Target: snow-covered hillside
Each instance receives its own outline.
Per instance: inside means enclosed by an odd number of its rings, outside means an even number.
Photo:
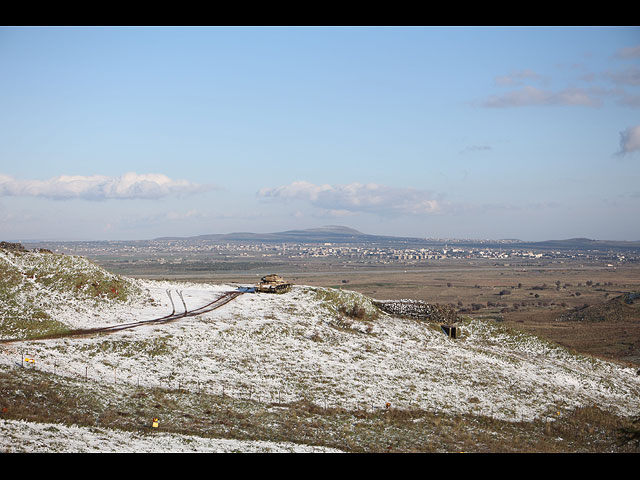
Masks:
[[[0,345],[0,365],[7,369],[21,363],[24,354],[36,360],[32,367],[57,375],[84,377],[98,382],[181,388],[282,403],[303,399],[328,407],[383,409],[388,406],[460,413],[470,412],[507,420],[525,420],[543,417],[552,418],[565,409],[593,405],[625,416],[637,414],[640,398],[640,379],[634,369],[571,353],[556,345],[525,334],[511,332],[492,322],[463,320],[461,337],[453,340],[444,335],[438,325],[412,319],[394,317],[378,311],[369,298],[353,292],[296,285],[290,292],[282,295],[246,293],[215,311],[162,325],[149,325],[108,335],[24,341]],[[160,281],[126,280],[135,293],[124,299],[105,299],[97,303],[94,298],[66,295],[39,285],[38,306],[51,318],[71,328],[92,327],[160,317],[171,312],[172,306],[167,291],[171,291],[178,311],[183,308],[175,292],[182,291],[188,309],[197,308],[242,285],[216,285]],[[368,314],[361,320],[341,314],[341,306],[361,305]],[[2,297],[0,307],[11,303]]]
[[[8,452],[53,453],[160,453],[164,452],[183,453],[197,452],[204,453],[340,453],[337,449],[315,446],[309,446],[291,443],[260,441],[245,441],[229,439],[214,439],[160,432],[152,436],[101,428],[57,425],[20,421],[0,420],[0,451]]]

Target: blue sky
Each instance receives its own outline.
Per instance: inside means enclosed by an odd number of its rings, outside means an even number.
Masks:
[[[640,28],[374,27],[155,28],[3,27],[0,35],[0,239],[134,239],[240,231],[268,232],[333,224],[346,225],[368,233],[426,237],[551,239],[578,237],[640,241]]]

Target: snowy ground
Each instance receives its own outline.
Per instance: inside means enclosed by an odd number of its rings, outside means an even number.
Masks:
[[[337,307],[357,302],[373,312],[371,300],[354,292],[297,286],[283,295],[245,293],[217,310],[195,317],[187,317],[165,325],[150,325],[108,335],[22,342],[0,345],[0,364],[11,366],[20,365],[25,354],[36,362],[26,366],[57,375],[85,378],[98,382],[159,387],[177,387],[263,401],[287,402],[305,399],[324,407],[383,409],[388,402],[395,408],[420,408],[425,410],[481,414],[505,420],[529,420],[542,417],[552,418],[564,409],[593,405],[624,415],[637,415],[640,404],[640,379],[634,369],[584,356],[571,354],[561,347],[524,334],[514,334],[491,322],[469,321],[462,326],[462,338],[448,339],[437,325],[381,314],[369,322],[341,317]],[[114,301],[95,303],[69,297],[57,308],[54,302],[41,301],[53,318],[73,328],[94,327],[155,318],[171,313],[172,307],[167,291],[171,291],[177,312],[184,308],[176,292],[181,290],[188,309],[200,307],[240,285],[216,285],[134,280],[144,294],[124,304]],[[234,444],[213,443],[208,448],[235,449]],[[187,448],[189,441],[176,440],[174,448]],[[38,425],[25,427],[43,432]],[[5,423],[3,432],[13,429]],[[264,446],[277,449],[287,446]]]
[[[315,293],[321,289],[298,286],[285,295],[244,294],[217,310],[197,317],[188,317],[169,324],[142,327],[105,336],[21,342],[0,347],[0,363],[19,364],[24,354],[37,360],[33,367],[60,375],[79,376],[102,382],[125,382],[147,386],[177,387],[263,400],[295,401],[304,397],[322,406],[381,408],[388,402],[397,408],[418,407],[426,409],[481,413],[510,421],[545,416],[559,407],[572,408],[583,405],[596,405],[628,416],[637,413],[640,391],[640,380],[633,369],[569,353],[561,348],[530,336],[510,334],[494,324],[476,321],[464,325],[462,339],[448,339],[436,325],[383,315],[371,322],[353,321],[349,326]],[[139,281],[155,299],[158,306],[140,305],[114,306],[111,318],[105,312],[99,317],[103,324],[110,324],[113,317],[126,321],[159,317],[172,311],[166,289],[182,290],[188,309],[204,305],[225,291],[236,289],[237,285],[174,284],[167,282]],[[57,318],[76,327],[101,325],[94,317],[75,313],[72,307]],[[343,298],[369,301],[352,292],[342,292]]]
[[[214,439],[159,432],[145,434],[91,427],[66,426],[55,424],[44,424],[29,422],[4,420],[0,420],[0,452],[13,453],[124,453],[132,452],[143,453],[237,453],[340,453],[339,450],[322,447],[260,441],[244,441],[225,439]]]

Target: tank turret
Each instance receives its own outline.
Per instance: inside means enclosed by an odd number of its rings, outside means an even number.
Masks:
[[[258,292],[269,293],[283,293],[288,292],[291,288],[292,284],[286,281],[280,276],[276,274],[270,274],[261,278],[261,281],[258,285],[256,289]]]

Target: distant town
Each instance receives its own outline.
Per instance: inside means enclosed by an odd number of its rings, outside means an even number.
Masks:
[[[345,265],[420,265],[449,260],[492,260],[505,266],[523,263],[563,263],[567,261],[578,261],[612,267],[640,262],[640,250],[595,249],[591,250],[565,248],[561,249],[539,248],[519,248],[507,242],[496,245],[454,245],[410,246],[384,245],[363,243],[355,244],[327,242],[313,243],[275,243],[233,242],[221,243],[188,239],[134,241],[50,242],[27,244],[30,248],[42,247],[60,253],[80,255],[95,259],[104,264],[172,265],[185,264],[197,264],[206,265],[230,263],[239,269],[248,269],[277,262],[315,262],[324,261]]]

